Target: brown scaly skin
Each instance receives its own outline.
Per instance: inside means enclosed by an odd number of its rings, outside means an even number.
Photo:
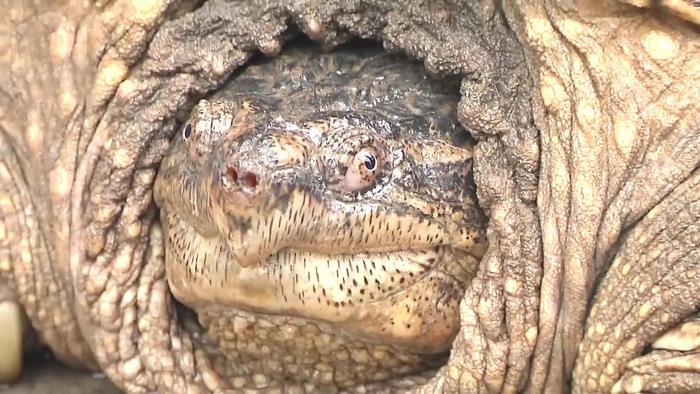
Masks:
[[[422,61],[431,73],[463,75],[458,119],[475,138],[474,169],[480,206],[489,214],[488,249],[460,304],[461,325],[446,365],[417,389],[472,392],[530,390],[597,392],[612,389],[670,391],[698,386],[697,347],[674,333],[691,324],[698,307],[698,171],[700,71],[696,9],[678,10],[684,21],[666,12],[672,2],[514,2],[469,4],[401,2],[324,2],[322,6],[285,2],[275,5],[207,3],[196,9],[191,2],[118,1],[110,2],[11,2],[0,17],[1,31],[12,33],[0,40],[0,280],[22,307],[42,339],[64,361],[103,370],[118,385],[132,392],[229,389],[230,384],[216,373],[215,345],[202,344],[196,328],[179,319],[165,281],[162,232],[156,222],[150,187],[179,115],[183,118],[197,101],[224,81],[257,50],[274,56],[290,36],[291,23],[312,39],[331,47],[353,36],[370,37]],[[270,389],[273,384],[257,376],[256,387]],[[649,348],[661,338],[668,338],[662,349]],[[662,4],[661,9],[643,9],[648,4]],[[396,381],[408,385],[420,379]]]
[[[427,369],[426,362],[448,349],[459,328],[459,301],[485,249],[485,216],[478,210],[471,178],[472,147],[465,130],[457,126],[455,87],[426,79],[422,67],[405,58],[359,48],[347,48],[322,56],[315,47],[288,48],[276,60],[251,66],[213,97],[198,104],[164,159],[153,189],[166,239],[166,277],[174,297],[197,312],[210,338],[221,346],[232,364],[245,367],[245,373],[312,384],[345,388]],[[261,335],[261,319],[288,336]],[[252,321],[240,324],[242,313],[248,318]]]

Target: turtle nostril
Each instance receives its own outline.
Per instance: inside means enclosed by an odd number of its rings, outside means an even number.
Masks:
[[[244,174],[241,180],[241,183],[245,186],[251,189],[255,189],[257,187],[258,181],[256,175],[252,173],[249,172]]]
[[[238,181],[238,172],[232,167],[228,167],[226,171],[225,175],[231,183],[237,183]]]
[[[247,193],[251,193],[255,192],[259,183],[259,179],[255,173],[241,170],[237,165],[228,165],[222,175],[223,186],[227,188],[235,187],[233,186],[236,185],[241,189]]]

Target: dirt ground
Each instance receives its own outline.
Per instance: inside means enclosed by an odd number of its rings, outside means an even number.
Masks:
[[[38,354],[26,360],[22,378],[17,383],[10,385],[0,385],[0,392],[15,394],[47,394],[51,393],[72,394],[106,394],[119,393],[121,392],[102,375],[75,370],[62,365],[45,354]]]

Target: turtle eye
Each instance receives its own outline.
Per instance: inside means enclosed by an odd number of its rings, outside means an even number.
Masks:
[[[372,171],[376,168],[376,160],[375,156],[369,153],[365,153],[364,158],[364,165],[367,170]]]
[[[381,163],[373,149],[369,148],[364,148],[355,154],[346,171],[343,184],[344,188],[347,192],[357,192],[366,189],[374,184],[376,180],[378,169],[381,165]]]
[[[192,127],[190,123],[187,123],[183,129],[183,137],[186,141],[187,140],[191,137],[192,131]]]

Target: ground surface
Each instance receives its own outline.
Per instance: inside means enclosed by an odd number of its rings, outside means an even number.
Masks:
[[[46,394],[53,393],[76,394],[110,394],[121,392],[104,376],[75,370],[60,364],[55,360],[41,356],[36,356],[27,361],[21,380],[13,385],[0,385],[0,392],[11,394]]]

